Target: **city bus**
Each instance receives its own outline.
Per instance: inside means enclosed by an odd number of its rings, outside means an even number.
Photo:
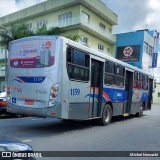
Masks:
[[[136,114],[138,117],[142,116],[144,110],[151,110],[152,94],[153,76],[142,70],[120,61],[112,57],[66,38],[59,36],[34,36],[12,41],[10,44],[10,48],[8,60],[7,75],[7,111],[18,114],[40,117],[52,117],[67,120],[85,120],[96,119],[100,124],[105,125],[109,124],[113,115],[114,116]]]

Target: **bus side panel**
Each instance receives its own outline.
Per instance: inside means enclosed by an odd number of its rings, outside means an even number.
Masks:
[[[79,82],[74,81],[70,81],[69,88],[69,119],[75,119],[84,120],[88,119],[89,115],[89,99],[90,95],[89,97],[90,92],[89,83]]]
[[[66,56],[67,54],[68,40],[64,39],[62,40],[64,41],[62,41],[60,49],[63,48],[63,51],[59,54],[61,55],[59,60],[61,65],[60,67],[62,67],[62,72],[60,74],[60,80],[61,88],[60,97],[62,97],[61,100],[62,107],[61,112],[61,118],[64,119],[68,119],[69,117],[69,95],[68,97],[69,89],[69,80],[67,70]]]
[[[113,116],[116,116],[124,114],[123,113],[123,109],[124,103],[122,102],[116,102],[111,104],[113,104]]]
[[[141,90],[135,89],[134,88],[132,100],[131,111],[130,113],[136,113],[140,112],[141,107],[143,106],[143,109],[146,110],[147,109],[146,106],[147,108],[148,98],[148,91]]]
[[[123,88],[119,88],[116,87],[112,88],[104,88],[103,100],[105,100],[105,102],[110,101],[112,103],[113,107],[113,116],[122,115],[124,110],[124,104],[127,98],[127,93]]]

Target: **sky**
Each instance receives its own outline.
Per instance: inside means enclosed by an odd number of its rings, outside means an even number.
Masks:
[[[0,0],[0,17],[4,16],[17,11],[30,6],[34,5],[38,3],[40,3],[46,0]]]
[[[147,28],[150,29],[155,29],[159,31],[160,29],[160,22],[159,24],[160,16],[160,0],[102,0],[102,2],[106,4],[106,6],[116,13],[118,16],[118,25],[114,26],[113,29],[113,33],[121,33],[138,30]],[[0,17],[14,12],[22,9],[36,4],[44,1],[46,0],[0,0]]]
[[[159,24],[160,18],[160,0],[102,0],[107,6],[109,8],[113,11],[118,15],[118,25],[114,27],[114,28],[113,32],[118,33],[139,30],[147,28],[150,29],[155,29],[159,31],[160,29],[160,22]]]

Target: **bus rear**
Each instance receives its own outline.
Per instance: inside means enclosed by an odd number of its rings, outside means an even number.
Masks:
[[[47,112],[48,108],[59,105],[58,99],[59,81],[57,59],[58,52],[61,52],[56,48],[59,46],[60,42],[59,38],[52,36],[37,36],[35,37],[29,37],[18,40],[11,42],[10,47],[10,51],[8,60],[7,79],[7,108],[8,112],[19,114],[36,116],[43,117],[47,117]]]

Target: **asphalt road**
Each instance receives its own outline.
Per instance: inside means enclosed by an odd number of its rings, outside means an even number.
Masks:
[[[63,122],[62,120],[47,118],[48,119],[30,117],[16,118],[9,116],[1,117],[0,122],[0,135],[6,135],[12,138],[20,140],[29,144],[33,147],[34,151],[160,151],[160,105],[154,105],[151,111],[145,111],[143,117],[138,118],[134,116],[128,117],[119,117],[113,118],[111,124],[107,126],[100,126],[93,121],[73,122]],[[64,158],[67,159],[83,159],[81,158]],[[160,158],[149,158],[144,159],[160,159]],[[99,158],[86,158],[89,159],[101,159]],[[65,159],[61,157],[62,158],[53,158],[56,159]],[[120,160],[125,158],[119,157]],[[52,158],[44,158],[47,159],[54,159]],[[113,158],[109,158],[110,160],[115,159]],[[100,158],[103,159],[108,159],[106,158]],[[132,158],[135,159],[140,159],[138,158]],[[39,159],[44,159],[43,157]]]

